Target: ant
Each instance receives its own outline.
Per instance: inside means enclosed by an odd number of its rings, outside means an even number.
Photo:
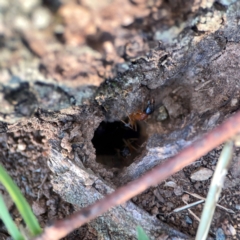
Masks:
[[[125,126],[129,127],[135,130],[136,132],[136,122],[138,121],[142,121],[146,119],[147,119],[148,115],[152,114],[154,111],[154,106],[155,102],[153,98],[151,101],[149,99],[148,102],[147,106],[144,111],[145,112],[139,111],[137,111],[132,113],[128,116],[129,120],[130,121],[126,124],[125,122]]]

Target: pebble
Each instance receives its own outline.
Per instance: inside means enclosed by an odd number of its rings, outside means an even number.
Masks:
[[[35,8],[41,4],[41,0],[19,0],[19,4],[24,12],[27,13],[31,13],[33,10]]]
[[[159,207],[155,206],[151,209],[151,213],[154,215],[157,215],[159,212],[158,208]]]
[[[224,233],[223,229],[219,228],[218,228],[216,232],[216,240],[225,240],[226,239]]]
[[[190,198],[188,194],[183,194],[182,199],[184,202],[189,202],[189,198]]]
[[[228,224],[228,229],[232,236],[235,236],[236,235],[236,231],[234,227],[235,226],[233,226],[230,224]]]
[[[207,168],[204,168],[202,167],[200,168],[192,174],[191,173],[191,177],[189,177],[193,180],[198,181],[203,181],[208,179],[213,175],[213,171]]]
[[[120,63],[122,64],[118,64],[117,67],[118,71],[122,73],[123,73],[129,70],[129,65],[126,63]]]
[[[26,148],[26,144],[22,143],[21,143],[17,145],[18,149],[18,151],[24,151]]]
[[[165,201],[165,200],[156,188],[153,192],[155,196],[158,200],[160,202],[164,203]]]
[[[216,125],[217,122],[220,116],[220,113],[218,112],[216,113],[212,116],[210,118],[207,123],[207,128],[211,128]]]
[[[193,222],[191,218],[189,216],[185,216],[185,220],[187,224],[191,225]]]
[[[167,181],[169,182],[165,182],[164,186],[168,187],[172,187],[173,188],[177,187],[177,184],[173,181]]]
[[[35,215],[37,216],[41,215],[45,213],[47,209],[46,208],[44,205],[45,205],[45,203],[41,203],[41,202],[34,201],[32,205],[32,209]]]
[[[46,8],[41,7],[37,8],[34,12],[32,17],[33,23],[33,25],[38,29],[43,29],[47,28],[50,24],[51,20],[51,14],[49,10]]]
[[[236,204],[235,207],[235,209],[240,210],[240,205],[238,204]]]
[[[168,118],[168,114],[166,108],[163,106],[161,106],[160,108],[159,106],[157,120],[159,121],[163,121],[167,119]]]
[[[14,18],[16,19],[13,19],[13,25],[15,30],[22,31],[26,30],[30,28],[31,24],[28,19],[28,18],[22,15],[19,15]]]
[[[176,186],[178,187],[174,188],[174,194],[177,196],[179,196],[183,194],[183,188],[180,186]]]

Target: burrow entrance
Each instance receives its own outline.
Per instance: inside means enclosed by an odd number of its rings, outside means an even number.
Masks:
[[[95,131],[94,136],[92,140],[93,145],[96,150],[96,161],[108,167],[114,167],[121,168],[125,166],[129,166],[134,160],[138,155],[140,155],[144,148],[144,144],[148,137],[145,128],[146,123],[142,122],[135,123],[137,128],[133,129],[120,121],[116,121],[112,122],[102,121],[98,127]]]

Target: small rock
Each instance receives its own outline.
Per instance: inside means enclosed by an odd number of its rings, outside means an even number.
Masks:
[[[147,201],[145,200],[143,200],[142,203],[143,206],[146,206],[147,205]]]
[[[228,226],[228,230],[230,234],[229,235],[235,236],[236,234],[236,229],[230,224],[228,224],[227,228]]]
[[[218,228],[216,232],[216,240],[225,240],[226,239],[225,236],[223,229],[219,228]]]
[[[174,188],[174,192],[176,196],[179,196],[183,194],[183,190],[182,186],[176,186],[178,187]]]
[[[26,144],[22,143],[20,143],[17,145],[18,151],[24,151],[26,148]]]
[[[165,182],[164,186],[170,187],[174,188],[177,187],[176,183],[172,181],[167,181],[169,182]]]
[[[122,73],[123,73],[129,70],[129,65],[125,63],[120,63],[122,64],[118,64],[117,67],[118,71]]]
[[[231,106],[233,107],[237,105],[238,101],[239,100],[235,98],[231,100]]]
[[[35,8],[41,4],[41,1],[39,0],[18,0],[20,1],[20,5],[22,9],[25,13],[31,13],[33,10]]]
[[[192,174],[190,178],[193,180],[198,181],[203,181],[208,179],[213,175],[213,171],[207,168],[201,168],[199,169]]]
[[[138,199],[137,197],[133,197],[132,199],[135,203]]]
[[[234,143],[236,147],[239,147],[240,145],[240,134],[239,134],[235,136]]]
[[[158,207],[156,206],[154,206],[151,210],[152,215],[157,215],[159,212]]]
[[[166,108],[164,106],[160,106],[162,107],[159,107],[158,111],[157,120],[159,121],[163,121],[167,119],[168,118],[168,114]]]
[[[151,199],[148,203],[148,205],[150,208],[154,208],[153,207],[155,204],[155,198]]]
[[[235,207],[235,209],[240,210],[240,205],[238,204],[236,204]]]
[[[171,191],[167,190],[161,192],[163,193],[165,197],[170,198],[172,197],[172,189]]]
[[[174,210],[174,204],[172,202],[168,202],[167,205],[167,210],[168,212],[172,211],[173,208]]]
[[[169,239],[169,236],[163,233],[164,234],[162,234],[155,239],[157,240],[165,240]]]
[[[210,117],[210,118],[207,122],[207,126],[205,127],[210,128],[211,128],[216,125],[217,122],[220,116],[220,113],[218,112],[216,113]]]
[[[192,220],[189,216],[185,216],[185,222],[190,225],[193,223]]]
[[[188,194],[184,194],[182,197],[183,202],[189,202],[189,195]]]
[[[42,202],[34,201],[32,205],[32,209],[35,215],[38,216],[45,213],[46,212],[45,201],[44,203]]]
[[[29,29],[31,25],[28,19],[29,18],[24,17],[26,16],[19,15],[14,18],[16,19],[13,19],[13,25],[15,30],[22,31],[27,30]]]
[[[39,29],[43,29],[47,28],[50,24],[51,20],[51,14],[49,10],[45,8],[40,7],[38,8],[34,11],[32,18],[33,18],[33,23],[35,27]]]
[[[155,196],[158,200],[160,202],[164,203],[165,201],[161,194],[160,194],[158,189],[155,189],[153,192]]]

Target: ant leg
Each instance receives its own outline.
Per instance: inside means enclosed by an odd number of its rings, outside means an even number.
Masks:
[[[122,139],[124,140],[123,141],[127,147],[131,150],[137,151],[137,150],[132,144],[129,140]]]
[[[133,129],[130,123],[126,123],[126,122],[120,119],[120,121],[125,125],[123,126],[128,127],[132,129]]]
[[[133,120],[130,116],[132,115],[129,116],[128,114],[129,122],[128,124],[129,126],[132,130],[137,131],[137,125],[135,120]]]

